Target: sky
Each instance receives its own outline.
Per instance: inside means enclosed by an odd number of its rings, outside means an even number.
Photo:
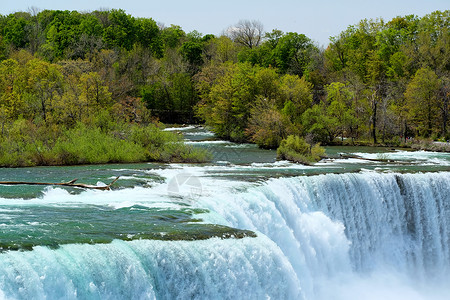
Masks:
[[[357,24],[360,20],[382,18],[387,21],[397,16],[403,16],[412,14],[421,17],[434,11],[439,10],[443,11],[450,9],[450,0],[444,0],[358,0],[311,0],[307,1],[299,0],[229,0],[225,1],[203,0],[160,0],[156,1],[152,0],[77,0],[73,1],[29,0],[0,0],[0,14],[5,15],[18,11],[26,11],[33,6],[39,9],[90,11],[101,9],[123,9],[127,13],[137,17],[151,18],[157,22],[168,26],[172,24],[181,26],[186,33],[196,30],[203,34],[211,34],[220,35],[224,30],[242,20],[256,20],[262,23],[265,31],[269,32],[274,29],[278,29],[284,32],[295,32],[304,34],[321,46],[327,47],[330,36],[336,36],[350,25]]]

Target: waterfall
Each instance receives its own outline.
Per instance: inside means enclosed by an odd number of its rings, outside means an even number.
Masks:
[[[335,174],[270,179],[263,182],[224,186],[209,194],[201,195],[194,205],[211,211],[201,216],[206,223],[216,223],[257,232],[257,238],[231,239],[213,239],[198,241],[159,241],[153,240],[117,241],[107,244],[76,244],[62,245],[57,249],[36,246],[32,251],[11,251],[0,253],[0,299],[73,299],[77,298],[106,299],[128,298],[139,299],[400,299],[449,299],[450,293],[446,280],[450,274],[450,172],[405,174],[368,172]],[[129,189],[129,197],[133,197],[133,190]]]
[[[329,292],[332,281],[338,289],[340,284],[349,284],[349,281],[367,278],[380,285],[394,281],[393,276],[405,293],[412,292],[411,299],[430,299],[430,294],[425,298],[416,291],[416,287],[427,289],[434,284],[445,287],[445,280],[450,274],[450,172],[405,174],[368,172],[361,173],[329,174],[288,178],[272,179],[261,185],[249,188],[245,192],[219,196],[208,207],[216,211],[233,226],[245,228],[263,233],[278,245],[291,263],[299,279],[303,290],[309,299],[327,299],[323,295]],[[374,278],[381,274],[386,275],[385,279]],[[337,300],[337,294],[330,293]],[[378,287],[372,287],[374,292]],[[450,294],[447,289],[447,299]]]
[[[65,245],[55,250],[37,246],[33,251],[2,253],[0,261],[0,295],[8,299],[199,299],[301,299],[299,283],[295,281],[295,275],[289,263],[273,243],[262,238],[235,240],[223,240],[215,238],[207,241],[183,242],[152,241],[148,240],[127,242],[115,241],[109,244],[87,245]]]

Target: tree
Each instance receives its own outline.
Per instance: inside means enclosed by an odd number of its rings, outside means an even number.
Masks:
[[[288,121],[276,108],[275,101],[258,96],[250,112],[251,115],[249,119],[248,126],[245,133],[250,136],[250,140],[255,143],[260,147],[265,148],[277,148],[280,144],[281,140],[287,136],[290,125]]]
[[[305,111],[305,112],[302,116],[302,123],[305,133],[311,137],[309,138],[315,142],[331,143],[334,139],[338,133],[335,128],[336,120],[328,115],[326,110],[326,106],[322,103],[323,104],[319,104],[313,105],[313,107]]]
[[[35,101],[39,104],[34,108],[40,115],[44,121],[47,121],[52,108],[51,105],[53,98],[62,95],[63,77],[60,66],[36,59],[35,59],[28,62],[26,66],[28,73],[27,89],[31,95],[31,100]]]
[[[30,50],[32,54],[36,53],[41,45],[44,41],[44,36],[43,29],[39,20],[39,16],[38,16],[40,11],[37,7],[32,7],[28,9],[31,16],[31,20],[29,24],[29,29],[30,31],[29,36]]]
[[[172,24],[170,27],[163,28],[161,31],[161,36],[164,46],[165,50],[177,48],[181,43],[183,39],[186,35],[185,33],[180,26]]]
[[[22,90],[24,86],[23,72],[17,61],[12,59],[7,59],[7,60],[0,62],[0,108],[2,111],[2,126],[6,120],[13,120],[17,118],[23,111],[23,104]]]
[[[164,46],[161,37],[161,33],[159,28],[156,23],[153,19],[142,18],[138,18],[136,21],[136,41],[144,47],[151,49],[151,50],[155,57],[160,58],[163,56],[163,50]]]
[[[118,10],[112,9],[109,14],[108,18],[109,18],[110,25],[104,29],[103,35],[103,39],[106,44],[112,48],[123,48],[127,50],[131,50],[135,42],[136,38],[136,30],[135,19],[131,15],[127,15],[124,10],[120,9]]]
[[[418,51],[418,59],[421,63],[421,67],[427,66],[437,74],[440,76],[449,71],[450,63],[450,9],[442,12],[436,11],[421,18],[418,24],[418,34],[417,38],[419,46],[417,49]]]
[[[405,95],[410,116],[415,124],[419,134],[425,136],[431,136],[436,118],[439,114],[438,94],[440,89],[441,82],[435,72],[428,68],[422,68],[417,71],[415,75],[408,85]]]
[[[329,105],[327,109],[327,113],[328,117],[337,123],[330,124],[335,132],[340,134],[343,141],[344,135],[354,137],[354,134],[358,121],[355,115],[355,111],[352,100],[353,100],[353,94],[345,84],[338,82],[333,82],[325,87],[327,92],[327,101]]]
[[[203,50],[203,43],[200,41],[191,40],[183,43],[180,49],[180,52],[184,59],[184,60],[188,62],[190,71],[193,74],[197,73],[203,63],[203,56],[202,58]]]
[[[4,42],[9,43],[16,48],[25,48],[28,44],[26,28],[27,28],[28,24],[29,15],[24,13],[14,13],[16,14],[11,14],[7,17],[5,26],[2,33],[4,40]]]
[[[276,63],[276,65],[282,73],[286,73],[298,75],[300,78],[305,73],[311,61],[311,57],[312,53],[315,49],[311,40],[303,34],[290,32],[280,37],[274,50],[273,51],[273,57]]]
[[[93,14],[85,14],[81,16],[79,28],[80,33],[78,38],[74,41],[70,48],[68,49],[66,57],[70,59],[87,58],[91,59],[94,54],[105,46],[102,38],[103,32],[103,27],[99,19]]]
[[[248,125],[248,120],[250,116],[250,108],[257,96],[256,92],[258,88],[255,84],[255,73],[259,70],[247,63],[239,63],[237,64],[228,64],[215,79],[209,88],[200,81],[197,86],[205,89],[201,96],[201,101],[199,102],[197,110],[199,117],[205,120],[206,124],[212,127],[218,136],[237,141],[246,141],[245,130]]]
[[[81,91],[80,98],[83,98],[86,104],[90,106],[94,109],[107,108],[112,106],[111,95],[109,91],[107,86],[105,86],[99,74],[95,72],[91,72],[86,74],[81,75],[80,80]]]
[[[47,58],[50,60],[63,58],[67,51],[73,47],[78,40],[81,34],[79,26],[81,22],[81,15],[75,11],[71,12],[67,11],[56,11],[53,19],[48,26],[47,31],[47,40],[46,44],[47,54]]]
[[[206,45],[204,50],[205,58],[212,63],[221,63],[230,62],[237,63],[238,48],[236,45],[229,37],[222,35],[222,36],[215,38],[209,40]]]
[[[316,162],[320,160],[323,155],[324,157],[325,150],[319,145],[321,144],[312,145],[307,142],[301,137],[293,135],[289,135],[287,138],[282,140],[280,146],[277,150],[277,159],[283,159],[291,161],[308,165],[313,162]]]
[[[439,104],[442,116],[442,136],[446,138],[447,141],[450,137],[448,131],[448,126],[447,124],[449,119],[449,115],[450,93],[450,78],[445,76],[441,78],[441,87],[439,97],[442,101],[439,101],[440,105]]]
[[[281,101],[278,106],[283,108],[283,113],[290,118],[291,122],[299,124],[301,123],[301,117],[305,111],[311,107],[312,103],[312,84],[308,82],[303,78],[299,78],[298,76],[287,74],[281,77],[280,98]]]
[[[89,107],[87,103],[86,104],[86,99],[81,97],[81,89],[82,89],[79,76],[71,74],[64,78],[64,90],[63,94],[59,97],[54,97],[52,103],[53,117],[53,121],[59,124],[63,124],[69,127],[74,126],[77,122],[81,122],[86,120],[90,116]]]
[[[235,42],[247,48],[252,49],[258,47],[262,42],[263,37],[264,33],[263,30],[263,26],[261,22],[255,20],[249,21],[251,20],[241,20],[235,25],[228,28],[227,32],[230,38]]]

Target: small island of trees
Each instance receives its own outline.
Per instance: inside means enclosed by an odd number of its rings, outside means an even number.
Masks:
[[[448,125],[450,85],[450,11],[437,11],[421,17],[411,15],[385,20],[362,20],[331,39],[325,50],[304,34],[277,30],[264,32],[262,24],[256,21],[241,21],[228,29],[220,36],[183,31],[180,26],[160,26],[152,18],[136,18],[121,10],[102,10],[90,12],[39,10],[33,8],[26,12],[18,12],[0,17],[0,166],[18,166],[147,161],[178,161],[199,162],[208,160],[208,154],[183,144],[180,137],[160,130],[162,123],[205,123],[218,137],[238,142],[253,142],[264,148],[278,148],[282,143],[285,155],[288,144],[295,144],[300,148],[316,149],[315,158],[320,151],[315,144],[387,144],[395,146],[406,145],[414,139],[448,140],[450,136]]]

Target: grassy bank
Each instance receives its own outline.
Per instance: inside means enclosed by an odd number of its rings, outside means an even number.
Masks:
[[[149,161],[156,162],[183,162],[196,163],[209,161],[211,158],[207,151],[193,148],[192,146],[184,144],[181,137],[174,133],[162,131],[157,124],[140,125],[123,123],[117,124],[94,124],[88,125],[80,123],[70,129],[58,126],[39,126],[27,120],[19,119],[4,129],[0,139],[0,167],[11,167],[91,164],[145,162]]]

